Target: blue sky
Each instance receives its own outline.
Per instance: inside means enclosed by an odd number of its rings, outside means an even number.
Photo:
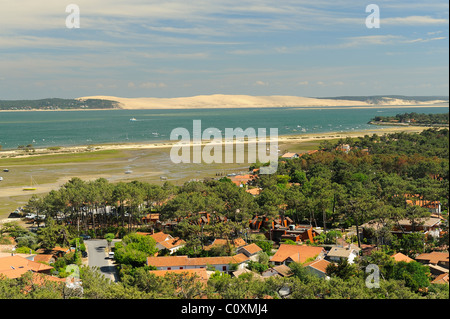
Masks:
[[[0,14],[0,99],[33,99],[51,97],[72,98],[94,95],[110,95],[124,97],[174,97],[215,94],[284,95],[319,97],[350,95],[448,95],[449,6],[447,1],[436,0],[424,1],[385,0],[368,2],[355,0],[315,1],[291,0],[194,0],[190,2],[174,0],[157,1],[141,0],[72,0],[67,2],[60,0],[2,0]],[[73,3],[80,8],[81,29],[66,29],[66,6]],[[372,3],[380,7],[380,28],[367,29],[365,22],[367,15],[366,6]]]

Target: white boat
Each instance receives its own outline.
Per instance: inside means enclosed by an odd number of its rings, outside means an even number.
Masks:
[[[133,117],[133,118],[130,119],[130,121],[137,121],[137,119]]]

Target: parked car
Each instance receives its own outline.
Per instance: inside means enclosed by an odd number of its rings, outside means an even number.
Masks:
[[[84,234],[80,235],[80,236],[83,240],[87,240],[91,239],[91,236]]]

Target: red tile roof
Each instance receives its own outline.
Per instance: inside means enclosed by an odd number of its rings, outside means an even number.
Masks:
[[[0,274],[2,274],[9,278],[17,278],[24,274],[25,272],[29,271],[38,272],[42,272],[47,271],[53,269],[53,267],[40,263],[32,261],[22,257],[18,256],[10,256],[8,257],[4,257],[0,258]]]
[[[436,284],[449,284],[449,275],[447,272],[436,277],[431,283]]]
[[[185,244],[186,242],[183,240],[177,237],[168,240],[157,243],[163,246],[168,249],[172,249],[172,248],[180,246]]]
[[[409,262],[414,261],[414,260],[407,256],[401,253],[397,253],[391,256],[392,257],[393,257],[396,262],[404,261],[405,262]]]
[[[254,243],[241,247],[241,249],[244,249],[251,255],[255,254],[263,250],[259,247],[259,246]]]
[[[207,281],[209,277],[206,268],[197,268],[193,269],[186,269],[166,270],[154,270],[149,272],[155,275],[163,277],[170,273],[179,274],[183,274],[187,276],[193,276],[197,275],[198,276],[198,280],[202,282],[207,282]]]
[[[226,246],[227,245],[227,241],[226,239],[216,238],[212,244],[204,247],[204,250],[208,251],[214,247]],[[230,242],[231,246],[238,248],[243,246],[247,244],[246,243],[242,238],[237,238],[231,241]]]
[[[186,256],[176,256],[154,257],[147,257],[147,264],[156,267],[182,267],[195,266],[218,265],[226,265],[232,263],[241,263],[246,261],[249,259],[243,254],[239,254],[234,256],[208,257],[193,258],[189,258]]]
[[[151,237],[158,243],[166,240],[171,238],[171,236],[162,232],[157,232],[159,233],[156,233],[149,235]]]
[[[448,263],[449,261],[449,252],[433,252],[429,253],[425,253],[421,254],[414,259],[421,261],[426,261],[429,263],[433,264],[437,264],[440,262]]]
[[[323,273],[326,273],[326,269],[330,262],[324,259],[319,260],[306,263],[303,265],[306,267],[308,266],[317,270]]]
[[[270,262],[284,262],[289,258],[295,262],[305,263],[308,258],[314,258],[323,252],[325,250],[321,247],[310,246],[302,245],[295,245],[281,244],[280,247],[275,254],[271,257]]]

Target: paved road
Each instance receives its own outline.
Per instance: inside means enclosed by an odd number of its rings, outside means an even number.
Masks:
[[[90,240],[85,240],[84,242],[87,248],[88,254],[88,265],[91,267],[98,267],[101,272],[108,278],[114,281],[118,280],[116,270],[112,262],[107,256],[106,250],[107,246],[107,241],[103,239],[92,239]]]

